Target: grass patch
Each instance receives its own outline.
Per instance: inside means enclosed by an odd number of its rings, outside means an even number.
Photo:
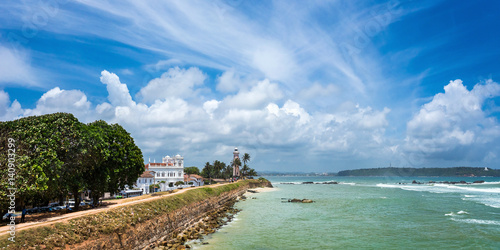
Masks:
[[[33,228],[16,232],[15,243],[8,241],[8,235],[0,236],[0,248],[17,249],[26,249],[30,247],[38,248],[41,247],[52,248],[81,243],[89,239],[96,239],[103,235],[108,235],[117,232],[124,232],[130,227],[169,213],[182,207],[205,199],[209,197],[213,197],[249,184],[263,182],[258,180],[247,180],[216,187],[206,187],[189,190],[183,193],[154,200],[135,204],[128,205],[101,212],[96,214],[79,217],[63,223],[57,223],[47,226]]]

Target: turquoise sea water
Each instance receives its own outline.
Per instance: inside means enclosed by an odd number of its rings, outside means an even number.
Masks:
[[[193,245],[197,249],[417,249],[449,249],[453,248],[468,249],[500,249],[500,178],[483,177],[469,178],[455,178],[357,177],[268,177],[276,188],[272,191],[255,194],[248,194],[249,199],[237,203],[237,207],[242,210],[231,223],[206,238],[207,245]],[[414,179],[420,182],[437,181],[464,181],[486,180],[484,184],[463,185],[431,184],[411,184],[401,185],[397,183],[411,183]],[[308,204],[282,202],[282,198],[304,198],[313,199],[316,203]],[[298,184],[306,181],[322,182],[334,180],[341,183],[337,185],[315,184]],[[285,182],[298,183],[294,185],[279,184]]]

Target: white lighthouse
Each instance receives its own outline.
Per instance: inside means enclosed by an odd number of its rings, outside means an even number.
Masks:
[[[239,177],[240,175],[240,171],[239,166],[236,165],[235,160],[238,159],[239,159],[239,152],[237,148],[235,148],[233,152],[233,178]]]

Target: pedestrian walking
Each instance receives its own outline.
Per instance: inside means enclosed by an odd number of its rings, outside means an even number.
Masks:
[[[21,223],[24,223],[25,222],[25,218],[27,211],[25,207],[23,207],[21,221]]]

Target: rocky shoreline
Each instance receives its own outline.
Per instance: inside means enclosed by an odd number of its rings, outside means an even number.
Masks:
[[[237,201],[237,198],[233,198],[216,210],[208,213],[207,213],[205,217],[200,220],[196,223],[190,226],[181,232],[174,232],[170,240],[161,240],[149,247],[153,249],[191,249],[192,247],[190,243],[195,240],[203,240],[204,236],[214,233],[221,227],[232,221],[234,217],[240,210],[233,207]]]

